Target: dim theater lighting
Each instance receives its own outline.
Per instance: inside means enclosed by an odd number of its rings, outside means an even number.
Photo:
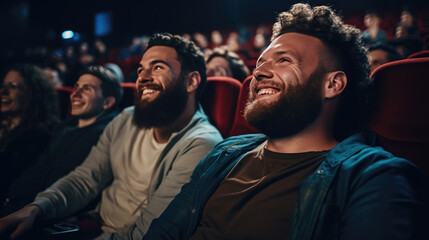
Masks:
[[[62,38],[64,39],[68,39],[73,38],[74,34],[74,32],[70,30],[66,30],[68,31],[64,31],[62,34]]]

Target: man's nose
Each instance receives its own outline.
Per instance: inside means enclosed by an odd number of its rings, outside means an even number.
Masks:
[[[83,91],[82,88],[78,87],[76,87],[75,89],[74,87],[74,91],[71,93],[71,97],[78,96],[80,96],[82,91]]]
[[[256,80],[268,79],[273,77],[273,73],[271,68],[272,66],[271,62],[267,61],[258,66],[253,72],[253,75]]]
[[[143,84],[148,82],[152,82],[153,80],[153,78],[150,71],[148,70],[141,70],[138,75],[136,82],[138,84]]]

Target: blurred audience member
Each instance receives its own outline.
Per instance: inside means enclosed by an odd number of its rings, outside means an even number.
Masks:
[[[76,167],[81,164],[89,153],[91,149],[97,142],[106,125],[117,115],[118,104],[121,100],[122,92],[119,81],[116,78],[110,71],[100,66],[93,66],[86,69],[81,73],[74,90],[70,97],[72,105],[71,117],[63,122],[60,127],[56,130],[51,141],[46,149],[37,160],[36,164],[24,170],[16,180],[10,186],[5,197],[1,199],[0,212],[0,216],[4,216],[13,212],[23,207],[33,201],[36,194],[53,184],[56,180],[66,175]]]
[[[404,6],[402,10],[400,18],[400,23],[399,21],[398,26],[400,26],[404,27],[404,30],[406,30],[408,36],[410,37],[414,37],[418,36],[418,27],[415,21],[415,13],[414,9],[408,6]]]
[[[217,30],[215,30],[211,32],[211,43],[210,48],[213,49],[217,47],[220,47],[223,43],[223,39],[222,34]]]
[[[403,59],[407,57],[411,54],[420,51],[422,48],[422,43],[420,39],[416,34],[412,34],[410,35],[405,27],[401,25],[398,25],[395,32],[395,37],[393,40],[389,41],[390,44],[394,46],[397,52],[402,55]]]
[[[191,34],[187,33],[184,33],[182,36],[183,38],[189,41],[192,41],[192,37]]]
[[[237,32],[233,31],[228,36],[227,41],[226,39],[226,44],[229,50],[236,53],[240,51],[241,49],[241,47],[239,41],[239,34]]]
[[[196,44],[201,50],[203,53],[207,50],[209,49],[209,44],[205,35],[201,33],[197,32],[193,34],[193,38]]]
[[[53,88],[59,87],[63,86],[63,82],[61,78],[60,79],[60,74],[58,70],[51,68],[48,67],[43,69],[43,73],[45,77],[49,82]]]
[[[107,62],[109,56],[106,44],[100,39],[96,39],[94,43],[94,52],[97,64],[103,64]]]
[[[83,55],[91,53],[90,52],[89,44],[88,43],[84,41],[85,42],[81,42],[79,46],[79,55]]]
[[[50,129],[57,123],[58,117],[57,101],[54,89],[44,76],[42,70],[32,65],[16,65],[9,70],[1,82],[1,104],[0,127],[0,199],[2,198],[9,185],[25,168],[34,164],[37,158],[47,145],[51,135]]]
[[[215,49],[206,53],[206,71],[208,77],[213,76],[225,76],[234,78],[242,82],[250,74],[249,70],[242,59],[235,53],[231,51],[229,51],[227,47],[223,46]]]
[[[368,50],[368,59],[371,71],[372,72],[378,67],[383,64],[390,62],[395,61],[402,59],[402,57],[391,45],[384,43],[378,43],[371,45]]]
[[[259,58],[259,54],[263,52],[268,45],[270,41],[269,40],[269,36],[267,28],[264,26],[259,26],[256,31],[256,34],[254,38],[253,47],[253,51],[257,53],[258,55]]]
[[[365,14],[364,19],[364,23],[367,29],[363,31],[361,37],[364,44],[368,46],[374,44],[378,42],[385,43],[386,41],[386,35],[384,31],[380,29],[380,18],[378,14],[375,10],[368,10]]]

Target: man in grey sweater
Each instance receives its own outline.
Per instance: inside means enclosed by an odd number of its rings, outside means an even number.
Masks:
[[[137,94],[135,106],[126,109],[108,125],[96,145],[82,165],[44,191],[38,194],[34,202],[20,210],[0,220],[0,234],[8,234],[14,239],[33,227],[35,221],[64,217],[79,211],[100,194],[102,198],[97,207],[102,230],[107,234],[128,230],[136,237],[141,236],[153,219],[158,217],[178,192],[183,184],[189,181],[191,173],[196,165],[221,139],[219,132],[208,121],[199,104],[199,99],[206,80],[204,59],[199,49],[192,43],[180,37],[167,34],[156,34],[149,41],[148,49],[143,56],[138,69],[138,77],[136,82]]]

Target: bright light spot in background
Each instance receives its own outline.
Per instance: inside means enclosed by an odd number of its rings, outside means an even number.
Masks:
[[[74,32],[70,30],[66,30],[68,31],[64,31],[62,34],[62,38],[64,39],[68,39],[73,38],[74,34]]]

